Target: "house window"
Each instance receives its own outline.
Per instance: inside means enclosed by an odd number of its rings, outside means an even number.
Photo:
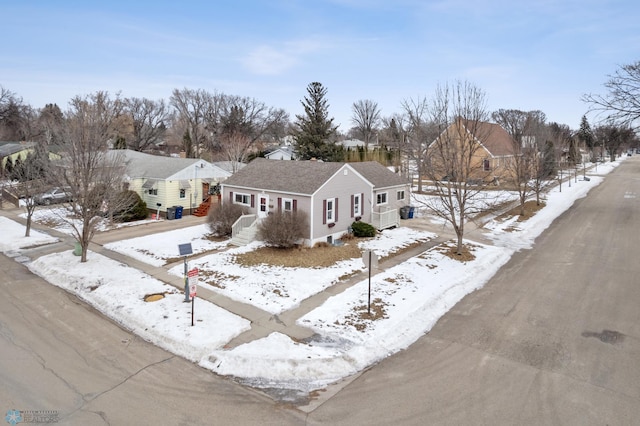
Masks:
[[[158,192],[157,188],[151,188],[148,190],[149,194],[150,195],[158,196]]]
[[[250,206],[250,200],[251,198],[249,194],[235,193],[234,196],[234,204],[239,204],[247,206]]]
[[[483,162],[483,167],[484,171],[490,171],[491,169],[490,165],[490,161],[489,159],[485,159]]]
[[[286,212],[291,212],[294,210],[293,207],[293,200],[291,199],[283,198],[282,201],[282,210]]]
[[[398,201],[406,199],[405,198],[405,192],[404,190],[401,190],[397,191],[397,199]]]
[[[333,199],[329,199],[325,200],[325,223],[334,223],[336,220],[335,215],[336,217],[336,198],[331,198]]]
[[[351,197],[353,197],[353,202],[352,217],[362,216],[362,194],[355,194]]]
[[[376,204],[379,205],[386,204],[387,202],[387,194],[386,192],[384,193],[378,193],[376,197]]]
[[[179,198],[183,199],[184,198],[186,197],[186,190],[184,189],[180,189],[179,192]]]
[[[267,212],[267,201],[268,201],[267,197],[263,196],[260,196],[259,199],[259,210],[264,213]]]

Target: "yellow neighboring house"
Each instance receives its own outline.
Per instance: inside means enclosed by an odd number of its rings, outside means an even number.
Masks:
[[[15,165],[16,160],[24,161],[30,153],[34,151],[35,147],[35,142],[15,142],[9,141],[7,142],[0,142],[0,163],[1,171],[4,171],[8,161],[12,161]]]
[[[113,155],[122,156],[126,166],[126,174],[124,178],[127,188],[138,193],[151,212],[159,212],[161,216],[165,216],[169,207],[182,206],[184,215],[190,214],[213,194],[217,186],[232,174],[221,166],[199,159],[170,157],[153,155],[127,149],[109,151]]]
[[[431,165],[438,179],[452,179],[481,180],[486,183],[509,177],[515,150],[515,141],[500,125],[493,123],[473,121],[467,121],[459,119],[452,124],[433,142],[429,146]],[[466,176],[451,176],[461,169],[456,166],[456,157],[469,159],[470,167]],[[439,150],[439,144],[447,148]]]

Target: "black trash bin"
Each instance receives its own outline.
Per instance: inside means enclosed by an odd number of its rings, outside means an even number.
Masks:
[[[176,211],[175,207],[168,207],[166,213],[166,219],[169,220],[174,220],[175,218]]]
[[[404,206],[400,208],[400,218],[403,219],[408,219],[409,213],[409,208],[408,206]]]
[[[409,219],[413,219],[414,217],[414,212],[415,208],[414,206],[410,206],[409,209],[408,217]]]
[[[175,210],[175,219],[181,219],[183,215],[183,206],[174,206]]]

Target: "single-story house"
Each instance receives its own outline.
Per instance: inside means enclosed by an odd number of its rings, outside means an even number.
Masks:
[[[203,202],[207,202],[211,194],[215,194],[220,183],[229,177],[231,173],[213,164],[201,159],[181,158],[151,155],[132,150],[111,150],[110,155],[122,155],[126,166],[125,182],[128,189],[137,192],[146,204],[150,211],[157,211],[162,215],[166,215],[167,209],[176,206],[182,206],[184,215],[194,212]]]
[[[265,158],[272,160],[294,160],[294,155],[293,148],[289,146],[281,146],[274,149],[270,150],[264,154]]]
[[[14,165],[18,162],[24,162],[30,155],[35,153],[38,146],[36,142],[28,142],[24,141],[18,142],[4,141],[0,141],[0,176],[4,177],[8,169],[7,166],[10,161],[9,166]],[[60,158],[60,155],[49,150],[48,152],[48,156],[51,160]]]
[[[255,239],[258,221],[274,211],[304,211],[309,217],[309,229],[303,244],[311,246],[318,242],[332,243],[347,232],[354,221],[365,221],[380,230],[400,225],[399,209],[410,204],[410,186],[408,181],[376,162],[345,163],[313,161],[273,161],[257,158],[221,184],[221,199],[223,203],[239,204],[246,208],[248,215],[237,222],[234,228],[232,240],[237,244],[243,244]]]
[[[17,160],[24,161],[30,153],[34,152],[35,148],[35,142],[22,142],[0,141],[0,172],[5,170],[7,162],[11,160],[14,164]]]
[[[346,139],[348,140],[339,141],[338,144],[341,144],[344,148],[349,149],[365,148],[365,142],[359,139]],[[377,143],[377,139],[371,141],[368,146],[371,148],[374,148],[378,146]]]

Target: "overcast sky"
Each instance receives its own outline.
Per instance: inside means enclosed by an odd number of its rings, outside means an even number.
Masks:
[[[436,86],[461,80],[471,82],[486,92],[489,110],[505,109],[542,110],[549,119],[577,129],[587,106],[579,98],[586,93],[604,93],[603,83],[621,66],[640,60],[640,3],[635,0],[404,0],[390,1],[374,0],[156,1],[113,0],[102,2],[41,0],[17,1],[0,0],[0,13],[5,41],[0,51],[0,85],[24,98],[25,102],[39,108],[48,103],[57,103],[64,110],[72,97],[102,90],[129,96],[168,100],[173,89],[189,88],[252,97],[274,107],[284,108],[293,117],[304,112],[300,103],[310,82],[319,81],[328,89],[329,113],[345,132],[351,127],[352,103],[366,98],[378,103],[384,117],[399,112],[402,100],[432,96]]]

